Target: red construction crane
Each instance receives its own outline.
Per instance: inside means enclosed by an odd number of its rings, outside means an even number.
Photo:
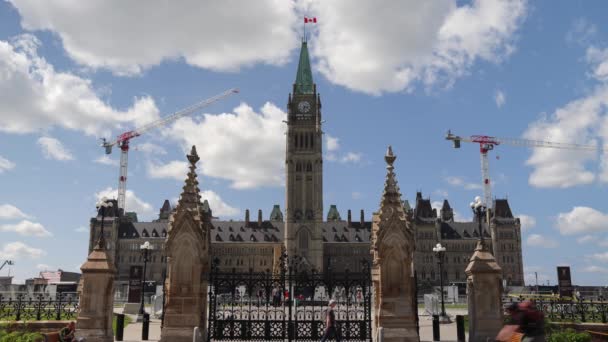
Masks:
[[[482,183],[484,204],[489,207],[491,206],[491,185],[489,172],[488,151],[493,150],[496,145],[510,145],[515,146],[536,148],[536,147],[590,151],[598,151],[603,148],[593,145],[585,145],[566,143],[559,143],[546,141],[506,138],[501,138],[482,135],[475,135],[468,137],[462,137],[455,135],[448,131],[446,135],[446,140],[453,141],[454,148],[460,148],[460,142],[478,143],[480,148]]]
[[[115,141],[109,142],[103,138],[101,146],[105,148],[106,154],[110,154],[114,145],[117,145],[121,150],[119,177],[118,194],[118,208],[125,209],[125,201],[128,159],[128,155],[130,140],[143,134],[155,128],[163,126],[173,122],[180,118],[191,114],[211,104],[229,96],[239,92],[235,87],[215,96],[207,99],[160,119],[133,130],[125,132],[119,135]]]

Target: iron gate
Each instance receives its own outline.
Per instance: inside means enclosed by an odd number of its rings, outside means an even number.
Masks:
[[[351,272],[335,273],[329,268],[326,273],[298,271],[298,257],[288,261],[282,257],[280,271],[275,273],[269,271],[237,273],[234,269],[230,271],[221,270],[217,259],[213,261],[209,282],[208,319],[207,341],[269,341],[273,340],[302,341],[319,341],[324,334],[327,305],[330,297],[338,302],[334,309],[337,325],[343,341],[371,341],[371,284],[370,267],[366,261],[362,261],[362,272]]]

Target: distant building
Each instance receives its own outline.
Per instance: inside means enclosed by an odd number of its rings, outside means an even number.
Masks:
[[[361,210],[359,219],[352,219],[349,209],[346,220],[342,218],[336,206],[332,204],[324,220],[323,213],[323,166],[321,98],[313,81],[306,42],[302,42],[296,80],[288,99],[285,166],[286,172],[286,195],[285,212],[276,204],[266,219],[260,209],[255,220],[247,209],[243,220],[213,220],[211,232],[211,256],[219,258],[221,268],[239,271],[273,271],[277,269],[283,247],[289,255],[297,255],[302,258],[301,267],[319,270],[349,270],[355,272],[361,269],[363,260],[370,261],[370,234],[372,222],[365,219],[365,213]],[[439,241],[447,247],[444,279],[446,283],[466,281],[464,270],[479,238],[476,222],[455,222],[453,211],[446,199],[439,215],[431,206],[430,199],[425,199],[417,192],[414,209],[406,201],[403,205],[416,230],[415,268],[420,282],[439,284],[439,274],[432,248]],[[106,243],[117,269],[116,290],[126,295],[132,266],[144,266],[140,246],[148,240],[153,248],[146,272],[146,279],[161,285],[166,266],[164,247],[169,219],[172,211],[170,203],[166,200],[160,210],[158,219],[151,222],[138,222],[136,214],[119,212],[115,204],[106,214],[104,223]],[[504,279],[511,285],[523,285],[520,220],[513,216],[506,199],[497,199],[493,202],[490,227],[484,224],[483,233],[491,244],[491,232],[495,230],[500,244],[496,258],[503,269]],[[98,214],[90,223],[89,252],[93,249],[99,235],[102,217]],[[203,205],[209,215],[214,216],[205,199]],[[382,185],[382,179],[377,179],[378,186]]]

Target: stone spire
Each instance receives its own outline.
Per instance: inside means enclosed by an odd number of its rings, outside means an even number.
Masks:
[[[388,207],[391,207],[401,214],[404,214],[401,198],[401,194],[397,182],[393,164],[397,157],[393,153],[392,148],[389,144],[385,157],[385,160],[387,164],[387,173],[383,192],[380,205],[380,213],[386,213]]]
[[[198,185],[196,170],[196,164],[200,159],[196,151],[195,146],[192,146],[191,152],[186,156],[190,164],[189,169],[183,190],[181,194],[176,208],[177,210],[184,209],[196,209],[200,204],[201,197],[200,192]]]

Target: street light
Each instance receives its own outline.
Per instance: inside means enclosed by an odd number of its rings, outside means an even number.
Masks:
[[[101,221],[101,225],[100,236],[98,240],[98,243],[101,248],[105,249],[106,247],[104,232],[104,226],[105,218],[108,213],[108,211],[112,208],[113,204],[113,202],[109,201],[104,195],[96,205],[96,207],[98,211],[98,216],[100,213],[102,218]]]
[[[484,246],[484,235],[483,237],[482,221],[484,216],[485,218],[487,209],[486,205],[482,202],[480,196],[476,196],[473,203],[472,201],[470,204],[471,208],[473,212],[477,217],[479,234],[480,240],[480,244],[483,248]]]
[[[140,246],[140,248],[143,253],[144,267],[142,277],[142,282],[141,299],[141,303],[139,313],[141,315],[145,314],[144,313],[144,303],[145,281],[146,269],[148,258],[148,253],[152,248],[148,240],[145,243]]]
[[[433,251],[438,259],[440,278],[441,303],[442,306],[441,319],[442,322],[451,322],[445,311],[444,297],[443,280],[443,265],[446,249],[441,243],[437,243],[437,246],[433,247]]]

